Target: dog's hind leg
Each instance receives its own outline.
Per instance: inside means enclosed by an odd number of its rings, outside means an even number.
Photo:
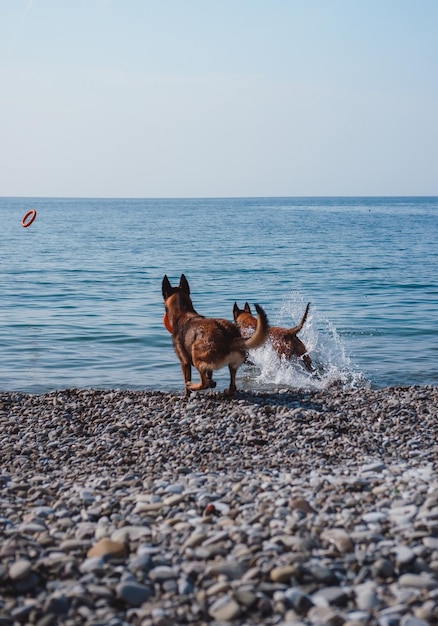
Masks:
[[[194,365],[198,371],[200,376],[200,381],[197,383],[188,382],[187,387],[192,391],[197,391],[216,387],[216,382],[212,380],[213,371],[202,362],[198,362],[194,362]]]
[[[304,363],[306,368],[309,372],[314,372],[315,370],[313,366],[312,360],[309,354],[305,353],[302,357]]]
[[[301,358],[306,368],[309,372],[313,372],[315,371],[313,366],[312,363],[311,357],[307,354],[304,354]]]
[[[211,388],[215,388],[217,384],[212,378],[213,374],[213,371],[208,369],[207,376],[209,383],[209,387]]]
[[[237,368],[230,364],[229,363],[230,383],[229,387],[226,391],[225,389],[225,394],[228,395],[233,395],[236,390],[236,380]]]
[[[293,336],[291,343],[292,351],[290,356],[294,354],[302,361],[305,367],[309,372],[313,372],[314,370],[312,363],[312,360],[310,356],[307,352],[306,348],[304,344],[297,336]]]

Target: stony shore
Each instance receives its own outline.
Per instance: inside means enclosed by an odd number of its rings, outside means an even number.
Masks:
[[[188,399],[163,392],[65,390],[39,395],[0,393],[1,470],[0,475],[0,626],[25,624],[115,626],[125,625],[162,626],[181,624],[403,626],[438,624],[438,387],[409,387],[403,388],[344,390],[336,388],[321,392],[238,393],[232,400],[215,393],[197,394]]]

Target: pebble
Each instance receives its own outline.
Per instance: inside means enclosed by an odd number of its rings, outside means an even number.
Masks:
[[[90,558],[104,556],[109,556],[120,557],[125,555],[126,551],[125,544],[118,541],[115,541],[107,538],[103,538],[91,547],[87,552],[87,557]]]
[[[294,565],[286,565],[282,566],[279,566],[272,569],[270,575],[272,582],[286,583],[290,582],[291,579],[296,576],[297,572],[297,567]]]
[[[116,595],[121,600],[132,606],[139,606],[149,598],[153,594],[150,588],[136,582],[130,581],[126,582],[122,582],[116,586]]]
[[[10,565],[9,570],[9,578],[13,581],[18,581],[26,578],[30,574],[32,570],[32,566],[31,562],[25,559],[20,559]]]
[[[163,582],[170,579],[174,579],[178,577],[178,575],[175,570],[171,567],[163,565],[164,566],[158,566],[153,568],[149,570],[149,578],[153,581]]]
[[[209,608],[209,615],[214,619],[220,622],[226,622],[234,620],[239,616],[241,610],[239,604],[230,596],[226,595],[215,600]]]
[[[420,574],[406,573],[399,577],[398,583],[400,587],[411,587],[419,589],[434,589],[438,588],[438,578],[435,577],[428,574]]]
[[[337,549],[341,553],[348,553],[353,551],[353,543],[351,539],[347,533],[342,529],[329,529],[322,532],[321,535],[321,539],[333,544]]]
[[[124,626],[166,626],[177,623],[306,626],[321,624],[352,626],[424,626],[438,622],[438,388],[426,387],[344,389],[336,386],[322,391],[239,392],[232,399],[215,392],[193,394],[190,398],[158,392],[68,389],[42,394],[0,393],[0,437],[2,449],[0,540],[0,624]]]
[[[357,607],[361,610],[371,611],[381,604],[378,597],[376,585],[373,581],[368,581],[362,584],[355,587],[356,603]]]

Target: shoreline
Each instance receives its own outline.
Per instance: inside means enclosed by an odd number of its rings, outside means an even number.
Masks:
[[[273,392],[240,391],[231,399],[219,393],[194,394],[190,397],[158,391],[67,389],[40,394],[0,391],[0,421],[3,461],[0,476],[1,598],[0,623],[166,626],[172,624],[278,624],[304,626],[320,623],[354,626],[403,624],[426,625],[438,620],[438,388],[434,386],[409,386],[373,389]]]

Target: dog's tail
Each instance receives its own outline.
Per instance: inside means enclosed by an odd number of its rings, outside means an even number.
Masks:
[[[266,314],[263,308],[257,304],[255,304],[255,308],[257,312],[257,325],[254,333],[249,337],[244,340],[244,345],[247,350],[257,348],[264,344],[268,337],[269,325],[268,319]]]
[[[300,323],[296,326],[290,329],[289,332],[292,334],[296,334],[302,329],[305,322],[307,318],[310,306],[310,302],[309,302],[306,307],[305,311],[301,320]]]

